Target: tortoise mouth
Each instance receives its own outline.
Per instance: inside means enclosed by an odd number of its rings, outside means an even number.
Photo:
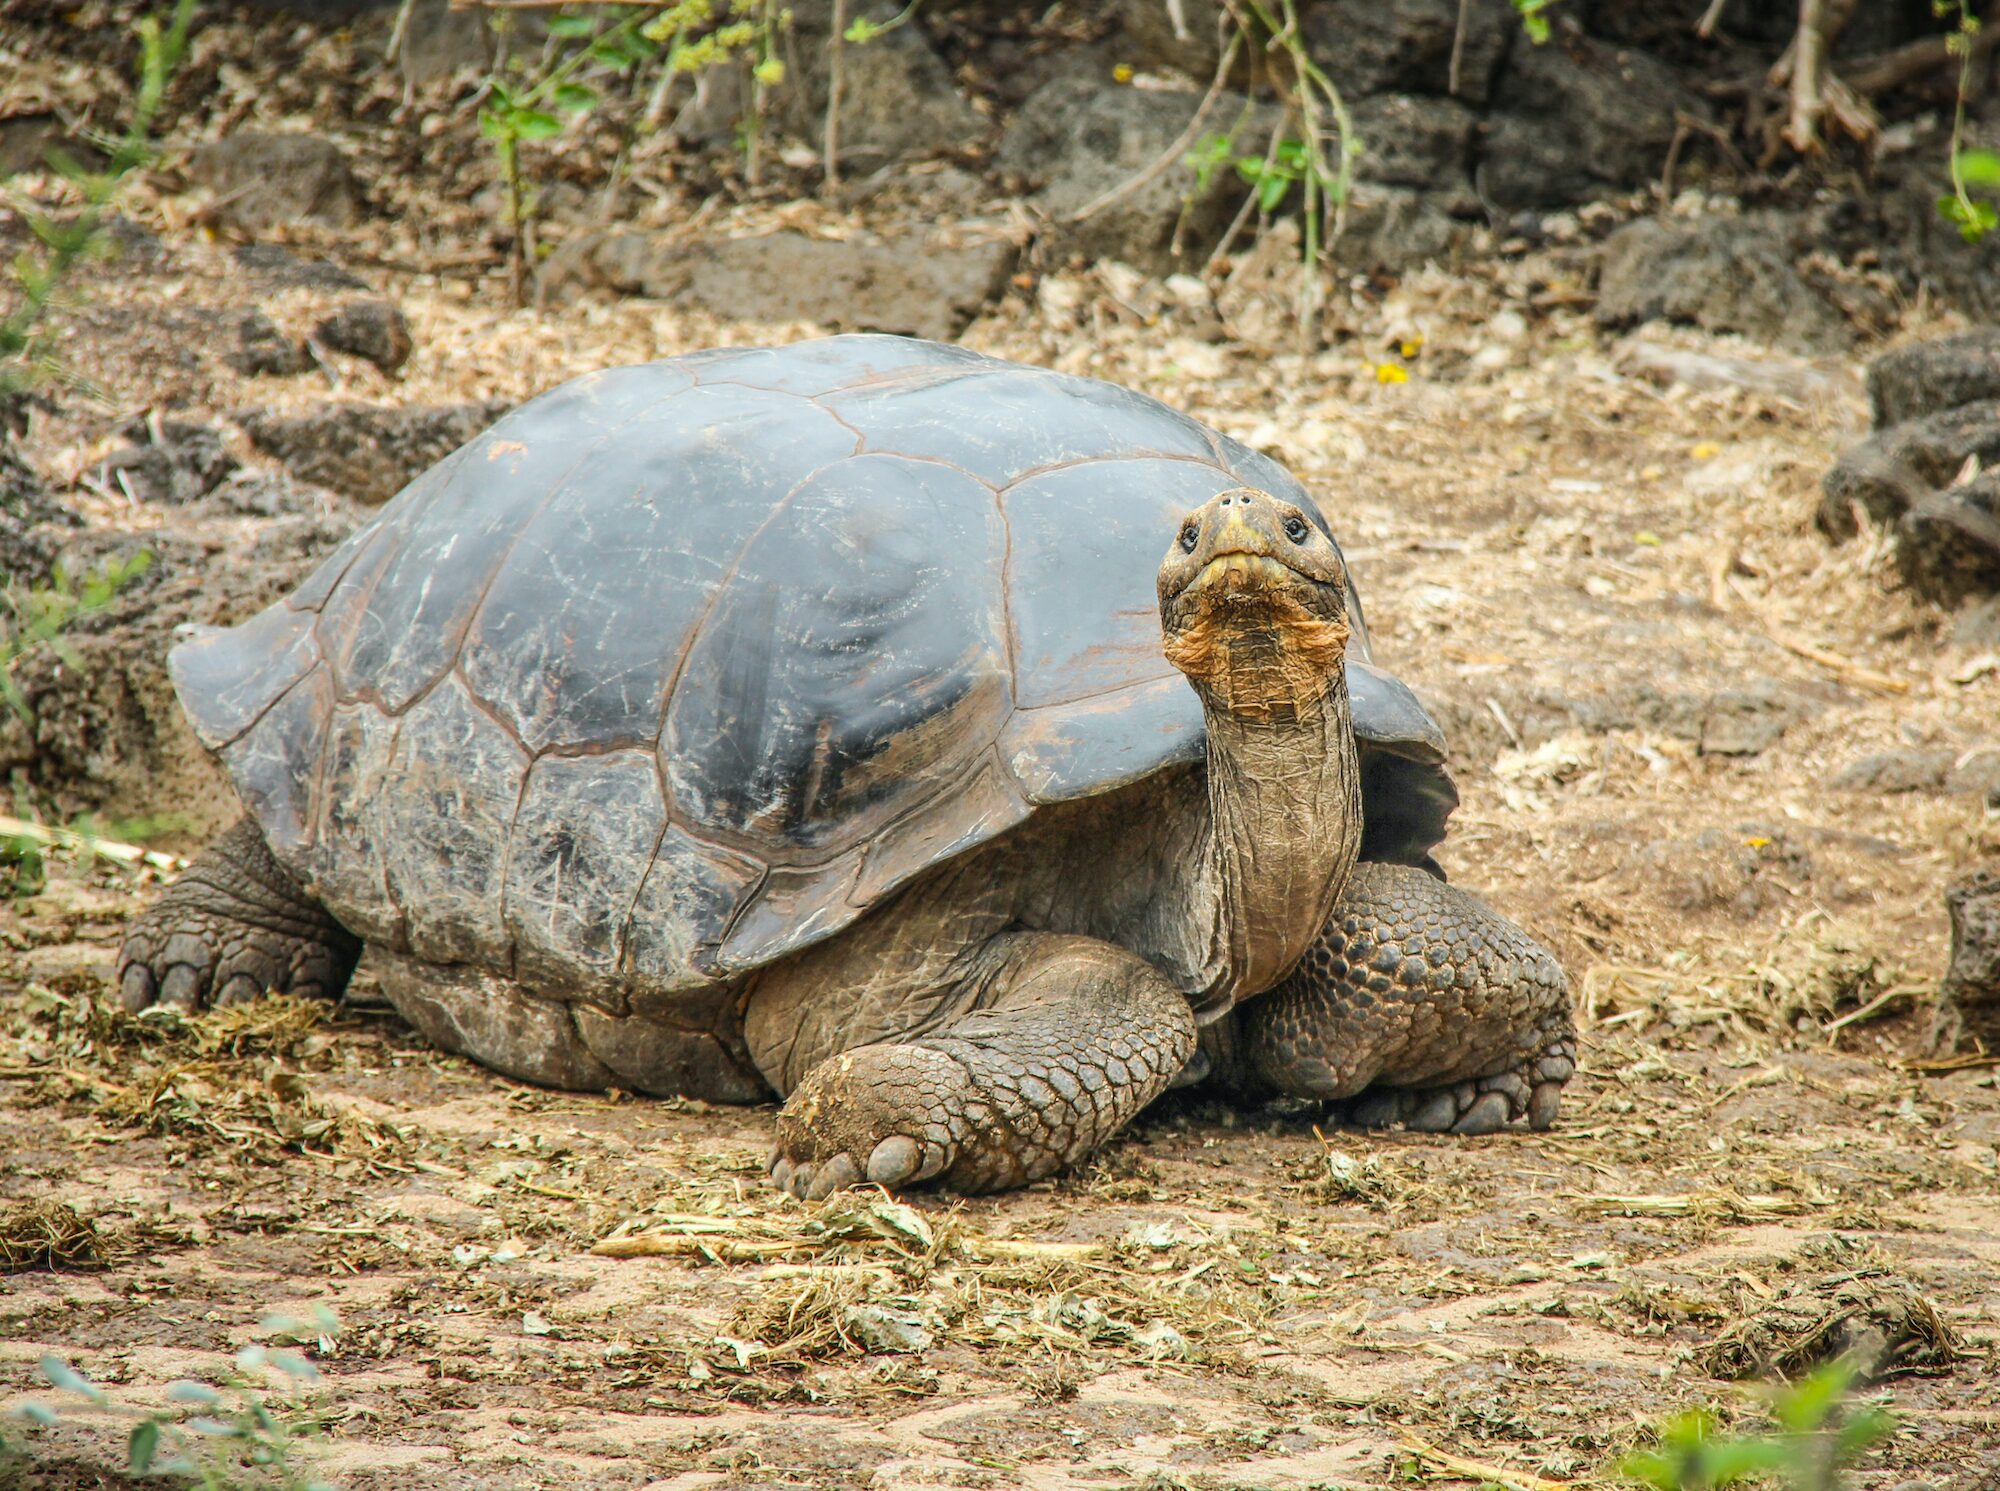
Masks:
[[[1175,611],[1219,605],[1231,609],[1272,606],[1287,610],[1295,607],[1330,620],[1342,611],[1341,589],[1291,565],[1272,553],[1243,548],[1234,548],[1215,554],[1168,597],[1168,606]]]

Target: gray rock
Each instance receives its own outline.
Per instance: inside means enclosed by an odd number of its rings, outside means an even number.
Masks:
[[[1967,404],[1881,430],[1845,451],[1823,480],[1817,522],[1823,533],[1838,541],[1856,533],[1854,513],[1856,506],[1876,523],[1892,523],[1956,478],[1969,458],[1976,458],[1983,468],[2000,467],[2000,400]]]
[[[345,269],[328,261],[303,258],[274,243],[248,243],[238,247],[233,254],[235,262],[261,284],[277,288],[298,288],[336,292],[369,290],[369,285]]]
[[[1390,92],[1444,95],[1449,91],[1451,58],[1459,22],[1460,0],[1331,0],[1307,9],[1301,25],[1310,54],[1349,99]],[[1470,0],[1457,97],[1474,105],[1489,100],[1495,77],[1520,26],[1507,0]]]
[[[1565,206],[1616,190],[1630,190],[1659,180],[1681,111],[1705,119],[1706,104],[1682,86],[1672,69],[1643,52],[1610,48],[1564,25],[1555,40],[1541,47],[1517,43],[1496,86],[1476,180],[1485,199],[1505,211]]]
[[[370,299],[348,302],[317,326],[314,335],[324,346],[368,360],[386,372],[393,372],[401,367],[411,355],[413,344],[407,321],[399,309],[387,301]]]
[[[99,169],[103,163],[102,154],[74,136],[54,113],[27,113],[0,119],[0,180],[25,172],[38,172],[47,168],[52,155],[65,155],[86,169]]]
[[[903,25],[865,44],[844,46],[842,104],[838,121],[841,159],[864,167],[897,157],[963,148],[978,142],[987,132],[986,123],[959,92],[944,61],[934,52],[919,25]],[[822,126],[828,89],[824,65],[807,73],[814,123]],[[896,5],[854,6],[853,12],[884,20],[897,10]],[[815,53],[824,58],[824,42],[815,43]]]
[[[1711,331],[1741,333],[1790,350],[1813,353],[1843,350],[1852,345],[1855,331],[1843,315],[1798,276],[1788,232],[1775,220],[1717,218],[1664,224],[1650,219],[1627,224],[1608,239],[1602,257],[1596,319],[1607,326],[1623,327],[1654,320],[1692,324]]]
[[[1447,210],[1471,216],[1479,207],[1471,188],[1471,169],[1478,118],[1470,108],[1451,99],[1392,94],[1357,101],[1349,111],[1364,150],[1357,164],[1357,175],[1367,181],[1421,189],[1442,195]]]
[[[1795,701],[1777,690],[1767,689],[1723,690],[1712,696],[1701,722],[1698,748],[1703,755],[1755,756],[1777,744],[1785,731],[1800,715]]]
[[[304,348],[287,337],[263,312],[253,310],[243,314],[236,323],[237,347],[223,354],[223,362],[243,376],[294,376],[308,371],[312,366],[311,358]]]
[[[215,194],[218,216],[242,228],[257,232],[307,219],[340,228],[354,225],[362,215],[364,192],[337,146],[320,136],[240,130],[195,151],[188,166],[191,178]]]
[[[879,331],[947,340],[1002,289],[1016,255],[1011,243],[991,240],[957,244],[914,236],[894,241],[822,240],[788,232],[688,246],[636,231],[574,240],[552,257],[544,272],[545,293],[560,294],[574,287],[600,287],[698,306],[716,315],[737,321],[806,322],[837,330]]]
[[[1335,246],[1335,259],[1347,270],[1396,272],[1430,261],[1448,261],[1470,233],[1469,225],[1450,216],[1436,196],[1409,188],[1358,181],[1353,189],[1341,235]]]
[[[1965,485],[1942,489],[1920,499],[1897,522],[1897,564],[1907,583],[1923,598],[1944,606],[1956,606],[1972,596],[2000,591],[2000,470],[1990,470]]]
[[[38,585],[50,579],[55,557],[54,548],[36,529],[47,522],[75,523],[76,519],[51,496],[39,473],[5,440],[0,440],[0,584]]]
[[[1883,427],[1978,401],[2000,400],[2000,328],[1986,328],[1900,348],[1877,357],[1867,368],[1867,387],[1875,426]]]
[[[282,415],[256,408],[232,415],[259,451],[276,458],[293,477],[331,489],[370,506],[385,502],[418,475],[505,413],[511,405],[498,400],[437,407],[417,407],[332,404],[303,415]]]
[[[1949,750],[1905,750],[1868,754],[1850,763],[1833,776],[1831,785],[1838,790],[1892,794],[1941,791],[1956,762],[1956,753]]]
[[[120,432],[131,442],[108,455],[94,468],[95,481],[113,491],[123,491],[138,502],[183,506],[209,494],[240,465],[228,451],[219,432],[210,427],[173,420],[154,422],[135,418]]]
[[[1104,86],[1094,79],[1061,75],[1026,99],[1002,138],[995,165],[1040,187],[1036,203],[1046,218],[1051,239],[1060,252],[1079,258],[1112,258],[1161,273],[1178,266],[1170,247],[1186,204],[1186,242],[1194,251],[1215,243],[1242,199],[1243,183],[1229,169],[1217,170],[1206,194],[1188,201],[1197,184],[1192,171],[1177,163],[1080,223],[1073,215],[1104,194],[1137,178],[1180,137],[1201,102],[1199,92]],[[1225,93],[1210,114],[1219,133],[1243,120],[1239,134],[1243,150],[1261,149],[1276,121],[1275,111],[1263,104],[1246,108],[1242,97]]]
[[[1179,0],[1177,27],[1175,9],[1165,0],[1117,0],[1114,7],[1119,24],[1117,47],[1119,56],[1133,66],[1150,71],[1173,71],[1205,83],[1213,76],[1220,60],[1223,33],[1217,23],[1224,11],[1218,0]]]
[[[1950,960],[1939,991],[1958,1022],[1959,1033],[1981,1039],[1989,1049],[2000,1048],[2000,873],[1981,871],[1949,887],[1944,897],[1951,930]]]
[[[481,10],[454,7],[449,0],[414,0],[409,9],[398,59],[405,79],[414,86],[464,70],[485,70],[494,60],[494,33],[487,14]]]
[[[989,125],[959,91],[920,23],[899,25],[866,43],[844,46],[839,138],[842,167],[866,171],[896,158],[969,148],[984,141]],[[785,43],[787,82],[767,95],[770,124],[816,144],[822,139],[830,90],[828,13],[822,8],[799,7]],[[669,132],[682,143],[702,149],[734,148],[744,120],[749,116],[753,94],[748,63],[742,59],[701,69],[695,76],[692,93],[678,109]],[[849,18],[887,21],[900,8],[883,0],[849,6]]]

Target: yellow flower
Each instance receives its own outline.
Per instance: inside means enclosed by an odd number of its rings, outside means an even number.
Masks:
[[[1121,84],[1129,83],[1135,75],[1135,69],[1129,64],[1121,63],[1114,66],[1113,71],[1114,80]]]
[[[1403,340],[1399,345],[1400,355],[1406,360],[1415,357],[1424,345],[1424,339],[1420,334],[1409,339]]]
[[[1713,442],[1701,442],[1693,447],[1691,453],[1692,457],[1697,460],[1709,460],[1720,454],[1720,446]]]
[[[1375,373],[1378,383],[1385,385],[1407,383],[1409,376],[1407,370],[1397,364],[1376,364]]]

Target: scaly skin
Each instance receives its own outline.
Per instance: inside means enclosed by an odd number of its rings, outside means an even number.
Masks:
[[[340,995],[359,955],[361,942],[339,924],[274,860],[255,821],[245,818],[221,835],[129,932],[121,949],[117,976],[124,1006],[134,1012],[156,1003],[195,1008],[236,1004],[270,991],[331,998]]]
[[[1290,975],[1267,994],[1244,1005],[1204,1044],[1223,1081],[1245,1090],[1327,1099],[1352,1099],[1345,1116],[1367,1127],[1398,1123],[1417,1130],[1483,1134],[1522,1119],[1538,1130],[1554,1122],[1563,1085],[1574,1072],[1575,1045],[1568,982],[1553,957],[1521,929],[1465,893],[1419,870],[1399,865],[1361,864],[1321,937]]]
[[[1124,949],[1087,937],[1011,932],[992,939],[978,960],[979,1003],[973,1010],[913,1040],[852,1048],[812,1068],[780,1112],[772,1173],[776,1184],[808,1200],[866,1181],[894,1187],[934,1180],[964,1194],[1012,1188],[1052,1174],[1095,1149],[1169,1086],[1195,1050],[1194,1019],[1184,996],[1150,964]]]

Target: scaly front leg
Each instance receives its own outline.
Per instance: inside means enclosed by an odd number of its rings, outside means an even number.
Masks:
[[[1366,1127],[1399,1123],[1420,1131],[1484,1134],[1524,1117],[1531,1128],[1546,1129],[1556,1117],[1563,1085],[1575,1071],[1575,1036],[1569,985],[1554,957],[1517,926],[1467,894],[1415,868],[1377,863],[1360,863],[1321,937],[1284,982],[1238,1009],[1203,1045],[1224,1081],[1242,1089],[1350,1101],[1343,1116]]]
[[[992,938],[974,959],[966,984],[973,994],[969,1011],[909,1039],[855,1047],[821,1062],[806,1074],[779,1115],[772,1179],[794,1195],[812,1199],[865,1181],[896,1187],[932,1181],[965,1193],[1006,1189],[1050,1175],[1095,1149],[1168,1087],[1195,1050],[1194,1020],[1185,997],[1158,969],[1127,950],[1091,938],[1041,933],[1008,933]]]

